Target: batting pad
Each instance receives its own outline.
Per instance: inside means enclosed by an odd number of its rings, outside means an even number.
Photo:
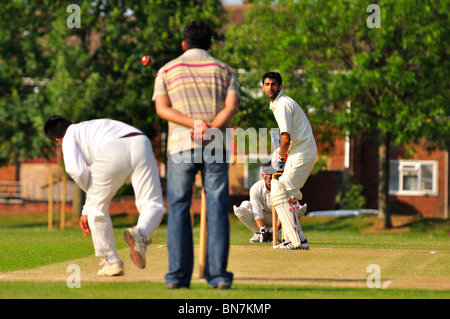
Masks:
[[[242,207],[243,206],[241,203],[241,207],[240,207],[234,206],[233,209],[236,216],[248,229],[254,233],[258,233],[259,231],[254,218],[253,212],[250,210]]]
[[[271,184],[271,200],[274,207],[281,221],[284,231],[288,238],[292,243],[294,247],[300,247],[301,243],[296,227],[296,221],[292,211],[288,200],[288,196],[281,183],[277,179],[272,179]]]

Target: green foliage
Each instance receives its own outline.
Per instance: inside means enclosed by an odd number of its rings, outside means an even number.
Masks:
[[[110,117],[127,122],[141,129],[157,143],[160,132],[165,130],[166,123],[157,117],[151,100],[154,78],[158,69],[171,59],[182,53],[180,44],[184,25],[194,19],[205,19],[216,31],[216,43],[211,52],[237,70],[247,70],[239,73],[242,101],[239,112],[232,120],[232,126],[276,128],[275,121],[261,92],[260,79],[265,72],[276,70],[283,74],[283,90],[300,104],[307,113],[319,142],[325,146],[325,153],[331,150],[336,132],[349,131],[352,137],[362,133],[378,135],[390,134],[396,144],[411,143],[423,139],[429,141],[429,147],[449,147],[450,135],[448,74],[450,60],[447,39],[449,32],[449,1],[428,0],[424,1],[390,0],[380,1],[381,15],[381,28],[369,29],[366,24],[368,3],[363,1],[276,1],[252,1],[244,22],[238,26],[229,23],[224,34],[218,32],[223,26],[221,1],[169,0],[147,1],[72,1],[81,7],[81,28],[67,28],[67,1],[3,1],[0,5],[0,99],[0,165],[39,156],[39,151],[51,145],[42,137],[42,124],[50,114],[60,113],[76,121],[99,117]],[[153,57],[154,63],[149,67],[143,67],[139,59],[147,53]],[[35,80],[36,89],[25,82],[25,78]]]
[[[425,140],[429,149],[436,147],[450,149],[450,120],[448,71],[450,67],[448,36],[450,32],[448,1],[430,0],[425,1],[393,0],[379,1],[381,28],[369,28],[367,8],[370,3],[361,0],[353,1],[325,1],[253,0],[242,25],[229,28],[224,46],[223,60],[230,61],[236,66],[246,69],[261,76],[268,71],[279,71],[283,78],[283,91],[299,103],[309,118],[322,155],[327,155],[333,149],[335,138],[348,132],[350,139],[364,134],[373,136],[388,149],[393,141],[397,145],[408,145]],[[389,227],[388,197],[379,195],[380,215],[386,215],[386,227]],[[386,161],[390,159],[386,157],[379,160],[384,164],[380,170],[379,186],[387,185]],[[251,99],[243,101],[244,110],[253,110],[260,107]],[[246,92],[260,84],[252,78],[253,87],[245,87]],[[261,108],[262,117],[270,118],[270,113]]]
[[[62,114],[75,122],[96,118],[110,117],[133,125],[144,131],[155,143],[159,143],[159,133],[164,130],[166,124],[157,117],[152,101],[153,85],[157,70],[167,62],[182,53],[181,44],[183,27],[189,22],[196,19],[202,19],[211,24],[215,31],[221,27],[222,8],[220,1],[216,0],[198,2],[194,0],[184,1],[163,0],[157,1],[71,1],[80,6],[80,28],[68,28],[67,22],[73,12],[67,12],[68,1],[9,1],[0,3],[0,25],[3,31],[0,37],[0,120],[2,126],[0,130],[0,165],[30,158],[44,156],[42,150],[50,146],[43,136],[42,126],[48,116],[55,113]],[[29,91],[23,81],[26,77],[36,81],[45,80],[34,93]],[[143,55],[149,55],[155,60],[151,66],[143,67],[140,60]]]
[[[307,111],[319,142],[332,142],[337,128],[354,136],[364,133],[379,136],[389,133],[396,145],[426,140],[434,147],[450,148],[450,110],[446,104],[449,98],[448,73],[450,66],[448,43],[449,25],[449,3],[431,0],[425,1],[392,0],[380,1],[381,17],[381,28],[368,28],[366,21],[370,14],[366,12],[367,1],[280,1],[275,5],[270,1],[251,1],[254,5],[247,11],[245,20],[241,26],[230,27],[226,35],[224,58],[235,66],[249,70],[261,76],[268,71],[279,71],[283,77],[283,89]],[[253,79],[253,88],[258,85]]]
[[[352,209],[356,210],[365,208],[366,202],[366,198],[362,194],[363,190],[363,186],[354,182],[353,174],[349,171],[345,171],[343,175],[339,186],[338,193],[336,197],[336,209]]]
[[[363,190],[362,185],[356,184],[345,184],[343,188],[342,188],[337,196],[337,209],[360,209],[364,208],[366,204],[366,200],[361,194]]]
[[[45,55],[42,47],[39,42],[48,24],[53,18],[51,11],[53,1],[8,1],[0,3],[0,27],[2,31],[0,37],[0,165],[10,164],[16,164],[24,160],[41,156],[42,149],[50,144],[41,135],[43,122],[42,118],[45,113],[44,107],[46,100],[42,93],[42,80],[48,77],[49,57]]]
[[[157,116],[152,101],[153,85],[157,70],[166,63],[182,53],[181,46],[183,28],[190,20],[203,19],[216,28],[220,27],[220,1],[206,1],[199,5],[196,1],[190,0],[180,5],[180,1],[153,1],[149,2],[135,1],[118,1],[83,3],[81,9],[83,13],[81,29],[67,29],[65,19],[56,20],[53,24],[53,29],[46,37],[47,45],[55,58],[51,61],[56,72],[47,87],[50,102],[55,111],[66,115],[76,121],[105,117],[109,117],[124,121],[141,129],[152,139],[158,140],[160,132],[164,130],[166,123]],[[140,61],[141,57],[148,54],[154,59],[154,63],[149,67],[142,66]],[[67,41],[68,37],[74,41]]]

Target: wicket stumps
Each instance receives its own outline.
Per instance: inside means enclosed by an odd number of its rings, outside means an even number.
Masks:
[[[66,196],[66,175],[62,174],[60,179],[56,176],[51,174],[49,175],[48,194],[48,230],[52,230],[53,228],[54,201],[54,182],[60,180],[61,182],[61,192],[60,213],[60,228],[63,229],[65,228],[65,218]]]

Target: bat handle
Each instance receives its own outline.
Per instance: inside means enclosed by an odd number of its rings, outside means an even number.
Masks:
[[[199,253],[199,278],[204,278],[204,270],[206,259],[206,242],[207,238],[206,215],[207,211],[206,208],[206,202],[205,191],[206,190],[202,189],[201,198],[201,207],[200,226],[200,230]]]

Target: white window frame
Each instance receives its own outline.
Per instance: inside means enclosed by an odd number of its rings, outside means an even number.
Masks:
[[[438,196],[438,161],[428,160],[390,160],[390,164],[398,164],[398,190],[392,190],[389,184],[389,195],[412,196]],[[432,189],[405,190],[403,185],[404,177],[409,172],[417,172],[418,179],[417,182],[419,188],[421,187],[422,171],[421,167],[426,165],[427,166],[432,166]]]

